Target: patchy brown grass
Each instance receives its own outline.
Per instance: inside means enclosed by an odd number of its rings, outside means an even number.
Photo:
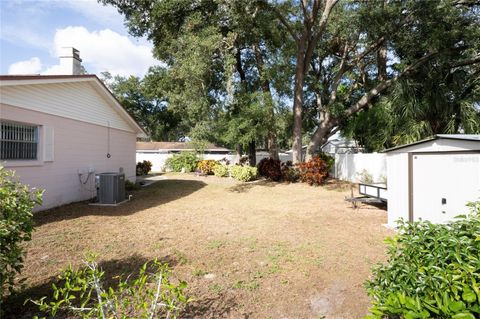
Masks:
[[[312,187],[302,184],[285,184],[262,181],[241,184],[229,179],[188,175],[169,175],[167,179],[135,192],[132,201],[118,207],[92,207],[83,202],[69,205],[38,214],[36,218],[37,227],[32,240],[28,245],[28,255],[22,275],[28,278],[28,288],[21,294],[10,298],[4,306],[10,317],[32,316],[29,307],[20,306],[25,297],[36,297],[47,294],[59,271],[70,263],[78,265],[86,251],[98,253],[100,265],[112,276],[135,272],[145,261],[158,258],[170,263],[176,276],[189,282],[188,294],[196,299],[189,307],[186,317],[219,318],[345,318],[362,318],[367,312],[369,301],[362,285],[372,265],[384,259],[384,247],[382,240],[391,233],[381,225],[386,223],[386,211],[366,205],[354,211],[343,198],[350,195],[350,186],[344,183],[331,182],[324,187]]]

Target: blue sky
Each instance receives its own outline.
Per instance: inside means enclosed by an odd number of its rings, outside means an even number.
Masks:
[[[89,73],[98,73],[105,71],[126,76],[131,74],[141,76],[145,73],[149,66],[161,63],[151,55],[152,45],[145,39],[140,39],[129,36],[123,22],[123,18],[113,7],[100,5],[94,0],[0,0],[0,74],[53,74],[57,71],[59,48],[63,46],[73,46],[80,50],[80,55],[83,60],[83,64]]]

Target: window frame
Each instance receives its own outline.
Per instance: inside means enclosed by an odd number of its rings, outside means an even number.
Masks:
[[[37,124],[27,123],[9,120],[7,119],[0,120],[0,125],[3,126],[4,124],[13,126],[17,126],[21,129],[24,128],[29,129],[33,128],[33,132],[21,132],[21,130],[13,134],[14,135],[16,134],[21,135],[23,134],[33,140],[28,141],[23,139],[18,139],[18,136],[14,139],[9,139],[3,138],[0,134],[0,143],[5,142],[22,143],[26,143],[34,145],[33,150],[30,150],[31,153],[35,152],[34,157],[26,158],[0,158],[0,161],[4,161],[10,163],[16,162],[17,163],[30,163],[34,164],[39,162],[40,158],[41,142],[41,126]],[[0,156],[2,155],[0,152]]]

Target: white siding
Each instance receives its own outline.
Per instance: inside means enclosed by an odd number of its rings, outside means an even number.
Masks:
[[[3,119],[23,122],[39,126],[39,160],[7,161],[0,163],[8,169],[15,170],[20,181],[33,187],[45,189],[43,205],[35,210],[42,210],[72,202],[84,200],[94,197],[96,192],[93,174],[105,172],[117,172],[122,168],[128,180],[135,181],[135,153],[136,133],[122,130],[114,129],[88,123],[19,108],[0,104],[0,114]],[[52,134],[51,161],[46,161],[47,154],[42,154],[48,150],[46,146],[48,134]],[[112,156],[107,158],[107,152]],[[89,179],[87,172],[91,172]]]
[[[451,221],[455,216],[468,213],[467,203],[480,199],[480,154],[456,154],[428,153],[430,154],[416,155],[413,156],[413,214],[414,220],[422,219],[438,223]],[[441,202],[443,198],[446,202]]]
[[[96,90],[91,82],[83,82],[18,85],[1,87],[0,103],[7,104],[31,110],[103,126],[108,126],[130,132],[134,131],[127,121],[107,102]]]
[[[388,178],[387,182],[388,196],[388,226],[396,226],[396,221],[400,218],[402,218],[408,222],[408,153],[389,153],[387,156],[387,174]]]

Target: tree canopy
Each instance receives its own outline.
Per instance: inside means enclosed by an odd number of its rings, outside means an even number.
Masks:
[[[132,0],[100,0],[105,4],[112,4],[124,15],[129,32],[136,36],[145,36],[154,43],[154,55],[167,64],[159,77],[145,76],[156,80],[148,82],[149,100],[159,100],[166,111],[176,116],[186,134],[231,146],[238,145],[253,147],[260,145],[267,147],[274,158],[279,147],[293,147],[295,161],[302,160],[302,144],[307,140],[309,157],[332,134],[339,129],[357,139],[369,149],[376,150],[421,138],[436,133],[479,133],[480,7],[478,1],[460,0],[421,1],[301,0],[235,0],[170,0],[154,1]]]

